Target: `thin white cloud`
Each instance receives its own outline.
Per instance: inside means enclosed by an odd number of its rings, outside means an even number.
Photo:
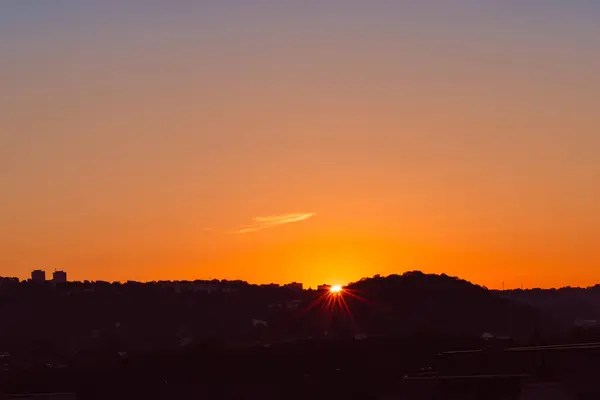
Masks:
[[[243,227],[231,233],[235,234],[248,233],[257,231],[262,229],[265,227],[260,226],[258,226],[254,227],[250,226],[248,227]]]
[[[257,217],[253,218],[254,224],[245,226],[243,226],[237,230],[230,233],[237,234],[248,233],[285,224],[303,221],[308,219],[316,215],[316,213],[294,213],[292,214],[278,215]]]

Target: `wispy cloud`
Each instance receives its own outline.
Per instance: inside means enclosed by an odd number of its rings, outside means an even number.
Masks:
[[[316,213],[294,213],[292,214],[278,215],[257,217],[253,218],[254,223],[253,224],[240,227],[238,230],[231,232],[233,234],[237,234],[248,233],[285,224],[303,221],[308,219],[316,215]]]

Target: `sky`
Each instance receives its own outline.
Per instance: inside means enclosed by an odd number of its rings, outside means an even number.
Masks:
[[[454,275],[491,288],[576,286],[600,283],[600,183],[600,75],[600,3],[593,0],[311,1],[221,0],[217,1],[57,0],[50,2],[3,0],[0,11],[0,275],[26,278],[32,269],[65,269],[72,280],[242,279],[254,283],[302,281],[308,286],[346,283],[377,274],[385,275],[413,270]]]

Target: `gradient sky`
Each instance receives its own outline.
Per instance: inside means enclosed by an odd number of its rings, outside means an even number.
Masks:
[[[417,269],[453,274],[489,287],[588,285],[600,282],[600,23],[600,2],[594,0],[318,1],[164,1],[2,0],[0,10],[0,275],[26,277],[33,268],[64,269],[76,280],[242,279],[254,282],[346,283],[362,277]]]

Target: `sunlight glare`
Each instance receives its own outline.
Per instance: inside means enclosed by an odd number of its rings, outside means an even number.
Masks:
[[[341,292],[342,291],[342,287],[339,285],[333,285],[335,286],[331,286],[330,291],[333,294],[337,294]]]

